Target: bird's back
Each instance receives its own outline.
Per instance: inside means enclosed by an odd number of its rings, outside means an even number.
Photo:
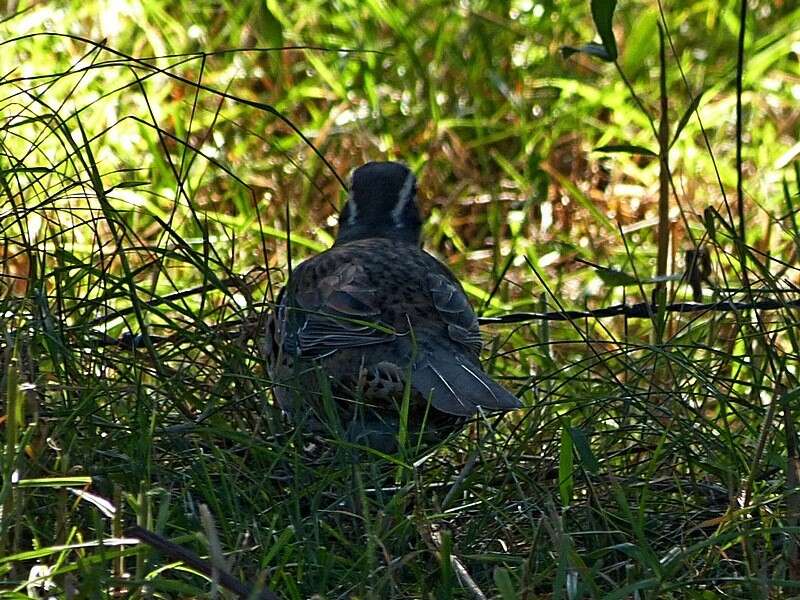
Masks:
[[[433,257],[417,247],[382,238],[369,238],[338,245],[302,263],[293,274],[287,297],[296,299],[296,305],[302,309],[319,310],[337,317],[368,318],[404,334],[410,330],[446,333],[448,324],[454,320],[465,327],[477,329],[477,318],[468,303],[460,284],[448,269]],[[438,281],[455,296],[464,297],[464,302],[455,307],[447,318],[435,305],[431,288]],[[464,347],[467,352],[475,348]]]
[[[369,238],[338,245],[302,263],[294,272],[278,310],[283,325],[281,333],[283,350],[299,359],[317,360],[335,381],[354,382],[379,366],[393,365],[400,374],[410,373],[412,386],[418,394],[430,399],[435,409],[450,414],[471,417],[480,407],[490,410],[518,408],[519,401],[484,373],[478,360],[481,344],[477,318],[457,280],[444,265],[418,247],[383,238]]]

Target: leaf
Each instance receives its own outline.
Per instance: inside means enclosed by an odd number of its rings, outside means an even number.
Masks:
[[[604,46],[609,56],[609,62],[616,60],[618,54],[612,26],[612,19],[616,4],[616,0],[591,0],[591,10],[593,19]]]
[[[616,226],[611,221],[605,213],[599,209],[595,203],[569,178],[560,173],[555,169],[548,167],[544,170],[548,175],[559,183],[579,205],[589,211],[594,218],[609,231],[615,230]]]
[[[50,167],[13,167],[8,169],[0,169],[0,176],[4,177],[5,175],[10,174],[15,175],[25,173],[33,174],[40,173],[49,173],[53,171]]]
[[[608,285],[613,286],[638,285],[640,283],[646,283],[646,281],[641,281],[635,277],[619,270],[602,266],[584,259],[577,257],[575,261],[590,267],[595,270],[596,274]]]
[[[571,501],[574,487],[573,468],[573,441],[568,426],[562,425],[559,461],[559,489],[563,506],[568,507]]]
[[[639,281],[637,278],[625,272],[614,269],[602,267],[596,267],[596,273],[601,280],[608,286],[615,287],[633,285],[638,285]]]
[[[635,26],[626,31],[625,44],[620,56],[622,68],[628,78],[634,80],[647,68],[646,59],[653,54],[653,41],[658,39],[657,26],[659,15],[658,10],[654,7],[649,9],[644,9],[637,14]]]
[[[144,186],[151,184],[149,181],[124,181],[120,182],[114,186],[115,189],[126,188],[130,188]]]
[[[704,209],[703,218],[704,225],[709,238],[712,242],[716,242],[716,231],[715,212],[713,207],[707,207]]]
[[[679,121],[672,140],[669,146],[671,148],[677,140],[680,134],[697,108],[701,100],[704,90],[695,96],[687,109]]]
[[[564,46],[560,48],[562,55],[565,59],[577,53],[581,53],[596,57],[608,62],[613,62],[613,59],[607,50],[603,45],[591,42],[580,47]]]
[[[580,463],[586,470],[593,474],[597,473],[599,469],[599,464],[591,449],[586,433],[580,428],[573,427],[569,429],[574,446],[577,451]]]
[[[253,12],[252,19],[252,25],[260,43],[264,44],[269,47],[278,48],[282,47],[284,43],[283,32],[283,27],[267,5],[265,0],[261,0]]]
[[[624,153],[647,156],[656,157],[659,155],[658,154],[647,148],[640,146],[625,144],[614,144],[603,146],[593,149],[593,152],[618,153]]]
[[[17,483],[17,487],[22,488],[35,488],[58,487],[71,487],[91,484],[93,479],[89,476],[73,476],[71,477],[46,477],[40,478],[20,479]]]
[[[501,600],[516,600],[518,597],[514,589],[512,581],[510,576],[508,570],[500,567],[496,567],[493,574],[494,581],[500,594]]]

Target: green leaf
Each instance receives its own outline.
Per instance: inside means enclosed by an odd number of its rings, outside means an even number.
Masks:
[[[444,530],[441,535],[441,543],[439,549],[439,559],[441,571],[440,573],[441,581],[441,590],[444,592],[438,597],[452,597],[451,593],[453,588],[454,580],[454,575],[452,563],[452,535],[450,531]]]
[[[4,177],[8,174],[16,175],[24,173],[34,174],[39,173],[49,173],[53,171],[53,169],[46,167],[13,167],[8,169],[0,169],[0,176]]]
[[[604,226],[609,231],[616,230],[616,226],[611,221],[604,212],[600,210],[597,206],[570,178],[563,175],[554,169],[548,169],[548,175],[557,181],[570,195],[577,203],[590,212],[597,222]]]
[[[658,39],[657,26],[659,17],[657,8],[637,10],[635,26],[626,31],[625,47],[621,54],[622,69],[630,79],[643,75],[643,70],[647,68],[646,59],[655,53],[657,49],[652,42]]]
[[[152,182],[146,181],[124,181],[115,185],[112,189],[130,188],[137,187],[145,186],[150,184]]]
[[[711,241],[716,241],[716,231],[715,212],[713,207],[706,207],[703,214],[703,220],[706,231]]]
[[[566,507],[570,505],[574,487],[573,464],[573,440],[568,426],[564,425],[562,427],[559,460],[559,489],[562,502],[562,505]]]
[[[622,144],[617,145],[606,145],[593,149],[593,152],[616,153],[624,153],[647,156],[656,157],[659,155],[648,148],[634,145]]]
[[[592,451],[586,433],[580,428],[573,427],[569,429],[573,443],[578,455],[580,464],[588,471],[593,474],[597,473],[599,469],[599,463]]]
[[[54,488],[63,487],[72,487],[88,485],[92,483],[92,478],[89,476],[72,476],[70,477],[50,477],[22,479],[17,482],[17,487],[22,488],[45,488],[50,487]]]
[[[279,48],[284,45],[283,28],[281,24],[267,5],[266,1],[257,2],[257,6],[253,12],[251,23],[258,38],[260,43],[273,48]]]
[[[612,26],[612,19],[616,4],[616,0],[591,0],[591,10],[593,19],[604,46],[609,56],[609,61],[613,61],[617,59],[618,54]]]
[[[612,287],[635,285],[639,285],[639,280],[634,276],[619,270],[602,267],[596,267],[595,269],[596,273],[605,284]]]
[[[507,569],[496,567],[493,574],[495,583],[502,599],[503,600],[517,600],[518,596],[515,591],[511,578]]]
[[[693,99],[689,106],[680,119],[677,126],[672,141],[669,143],[671,148],[677,140],[680,134],[696,110],[701,100],[704,91],[700,91]]]

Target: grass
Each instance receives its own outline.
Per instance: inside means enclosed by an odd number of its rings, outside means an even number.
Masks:
[[[60,596],[198,597],[216,593],[209,578],[141,545],[115,544],[134,522],[215,561],[244,582],[264,580],[283,598],[566,598],[793,597],[800,593],[797,340],[797,264],[800,169],[797,165],[798,10],[789,3],[749,3],[742,75],[743,132],[736,136],[738,3],[679,2],[665,8],[664,90],[659,92],[658,5],[636,2],[618,6],[613,18],[617,67],[580,54],[564,60],[558,49],[598,39],[587,3],[417,3],[405,10],[383,2],[106,3],[25,4],[1,23],[0,148],[2,259],[0,346],[2,366],[0,596],[20,599],[36,574]],[[293,262],[329,246],[344,190],[321,157],[342,175],[367,159],[402,158],[420,173],[427,247],[455,269],[484,318],[519,312],[592,309],[648,300],[658,286],[670,301],[693,300],[686,252],[703,246],[712,267],[699,301],[787,301],[776,311],[737,310],[488,325],[485,365],[524,399],[526,409],[499,421],[477,422],[427,456],[376,456],[336,440],[316,446],[285,422],[273,404],[257,338],[265,314]],[[73,488],[108,498],[119,508],[113,519]],[[742,143],[743,216],[737,206],[736,143]],[[659,184],[659,166],[669,145],[669,185]],[[659,134],[662,98],[668,102],[669,135]]]

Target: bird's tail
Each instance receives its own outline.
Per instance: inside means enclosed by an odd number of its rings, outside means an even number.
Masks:
[[[487,411],[508,411],[523,407],[521,401],[485,373],[479,366],[459,355],[442,349],[428,354],[417,361],[412,371],[412,386],[425,398],[430,397],[433,407],[445,413],[461,416],[473,416],[480,409]]]

